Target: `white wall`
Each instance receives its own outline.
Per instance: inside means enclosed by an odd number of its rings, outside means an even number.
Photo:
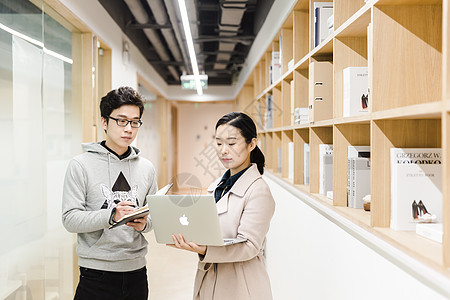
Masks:
[[[276,209],[267,238],[267,266],[273,291],[274,299],[280,300],[289,299],[331,299],[335,300],[342,299],[377,299],[447,299],[419,280],[351,235],[282,187],[271,176],[265,176],[276,202]],[[446,279],[442,286],[449,286],[450,280]],[[425,269],[432,277],[434,272]],[[429,274],[423,273],[425,277]]]
[[[215,125],[222,116],[232,111],[233,107],[231,103],[191,103],[187,102],[179,104],[178,109],[178,173],[189,173],[195,175],[200,181],[203,187],[208,187],[213,180],[223,175],[225,170],[220,162],[217,158],[215,150],[215,142],[214,138],[215,130]]]

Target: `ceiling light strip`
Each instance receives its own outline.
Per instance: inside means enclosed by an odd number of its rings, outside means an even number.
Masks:
[[[43,43],[39,41],[21,33],[10,28],[1,23],[0,24],[0,29],[1,29],[30,43],[42,48],[44,53],[54,57],[70,64],[73,64],[73,60],[55,52],[46,48],[45,47]]]
[[[178,0],[181,16],[187,44],[193,72],[195,78],[197,93],[199,95],[203,95],[203,91],[201,85],[198,66],[196,57],[195,52],[192,36],[189,23],[185,0]]]

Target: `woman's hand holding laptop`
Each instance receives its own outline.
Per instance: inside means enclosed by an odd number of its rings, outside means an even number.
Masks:
[[[206,253],[207,246],[203,245],[197,245],[196,243],[192,242],[186,243],[186,242],[182,234],[178,234],[178,238],[173,233],[172,238],[175,244],[167,244],[167,246],[173,247],[175,248],[182,249],[197,253],[201,255],[205,255]]]

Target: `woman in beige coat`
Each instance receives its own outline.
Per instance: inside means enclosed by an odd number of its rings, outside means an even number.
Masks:
[[[275,207],[274,201],[268,186],[262,177],[265,158],[257,144],[257,136],[255,123],[246,114],[233,112],[226,115],[219,120],[216,125],[216,132],[217,154],[223,165],[228,169],[222,178],[215,181],[208,190],[215,196],[219,218],[223,236],[228,238],[245,238],[246,242],[225,246],[206,246],[185,242],[182,235],[173,236],[175,247],[199,253],[199,261],[194,288],[194,299],[203,300],[242,300],[252,299],[263,300],[271,300],[272,296],[269,278],[265,268],[265,260],[263,254],[265,243],[265,239]]]

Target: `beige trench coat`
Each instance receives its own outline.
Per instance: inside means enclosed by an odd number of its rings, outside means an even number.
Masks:
[[[249,299],[266,300],[271,300],[272,296],[269,278],[265,268],[265,260],[263,256],[263,251],[265,244],[265,239],[275,207],[275,203],[267,183],[263,179],[254,163],[238,180],[233,186],[217,203],[217,207],[222,233],[224,238],[242,237],[247,238],[247,242],[225,246],[208,246],[205,256],[200,256],[194,287],[194,300],[245,300]],[[220,181],[220,177],[208,188],[208,192],[212,192]]]

